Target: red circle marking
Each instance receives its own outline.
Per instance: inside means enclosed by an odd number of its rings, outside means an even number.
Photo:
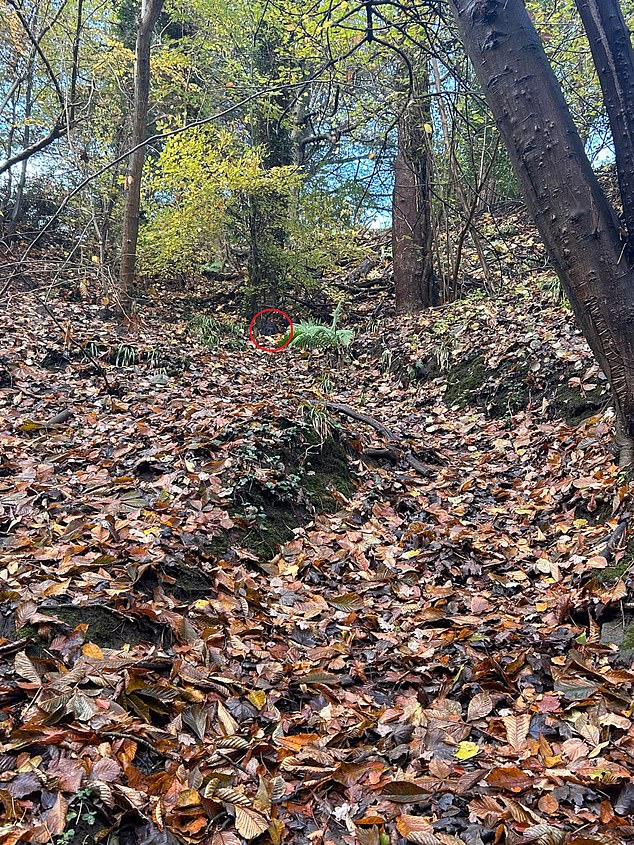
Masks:
[[[290,318],[285,312],[280,309],[274,308],[265,308],[254,315],[249,324],[249,336],[251,341],[257,349],[270,353],[276,353],[281,351],[287,347],[292,340],[294,331],[292,322]],[[272,348],[264,347],[257,342],[254,337],[253,329],[255,321],[261,316],[270,312],[279,314],[283,316],[289,324],[290,330],[289,336],[285,343],[281,346]]]

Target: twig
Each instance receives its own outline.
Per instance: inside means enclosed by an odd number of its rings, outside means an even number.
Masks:
[[[105,731],[100,734],[109,737],[129,740],[139,744],[158,755],[162,755],[170,759],[182,762],[182,755],[169,751],[162,751],[158,749],[148,740],[135,734],[129,733],[110,731]]]

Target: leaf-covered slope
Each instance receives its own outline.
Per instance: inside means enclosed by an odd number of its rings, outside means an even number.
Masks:
[[[602,388],[598,373],[566,310],[530,281],[492,302],[473,299],[408,321],[388,320],[358,333],[353,357],[339,362],[322,353],[286,352],[273,356],[247,349],[211,353],[195,344],[177,320],[161,321],[166,304],[146,310],[138,326],[121,329],[87,306],[51,300],[56,322],[27,294],[3,318],[0,494],[3,696],[0,842],[199,842],[228,845],[258,837],[274,843],[337,842],[477,845],[481,842],[599,843],[632,841],[633,677],[628,651],[605,642],[629,616],[628,484],[612,461],[609,414],[595,412],[573,428],[552,398],[561,385],[581,398]],[[451,393],[452,370],[476,358],[479,384]],[[349,452],[344,472],[342,451],[319,474],[321,439]],[[257,527],[277,518],[280,546],[258,542]],[[393,439],[337,410],[343,405],[387,427]],[[79,350],[93,340],[109,384]],[[488,401],[522,382],[513,403]]]

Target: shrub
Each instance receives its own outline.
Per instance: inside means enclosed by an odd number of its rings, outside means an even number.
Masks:
[[[354,332],[349,329],[338,329],[337,325],[343,306],[340,301],[335,310],[331,326],[313,321],[308,321],[294,325],[293,339],[288,346],[300,349],[333,349],[340,350],[349,347],[354,337]],[[288,338],[288,332],[282,342],[286,342]]]

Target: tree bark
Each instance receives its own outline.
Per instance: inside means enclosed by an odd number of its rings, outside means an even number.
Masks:
[[[438,300],[438,292],[434,277],[433,258],[433,225],[431,195],[431,174],[430,151],[426,135],[425,123],[430,123],[429,107],[424,98],[427,93],[427,76],[425,72],[423,85],[416,85],[397,127],[397,153],[394,166],[394,181],[392,211],[392,242],[396,308],[401,313],[415,313],[436,304]]]
[[[163,5],[164,0],[142,0],[137,32],[135,54],[133,108],[131,127],[130,146],[135,147],[143,143],[146,135],[150,86],[150,54],[152,34]],[[123,306],[129,301],[135,273],[139,222],[141,183],[145,154],[145,146],[140,146],[129,158],[125,187],[122,246],[119,276],[119,295]]]
[[[598,75],[613,137],[618,178],[623,207],[623,215],[629,238],[630,251],[634,242],[634,56],[628,28],[617,0],[574,0],[580,15],[588,38],[593,59]]]
[[[497,123],[527,203],[573,307],[577,320],[612,388],[618,420],[617,439],[622,447],[622,462],[631,460],[634,441],[634,273],[619,233],[619,221],[595,177],[559,85],[521,0],[451,0],[461,37]]]

